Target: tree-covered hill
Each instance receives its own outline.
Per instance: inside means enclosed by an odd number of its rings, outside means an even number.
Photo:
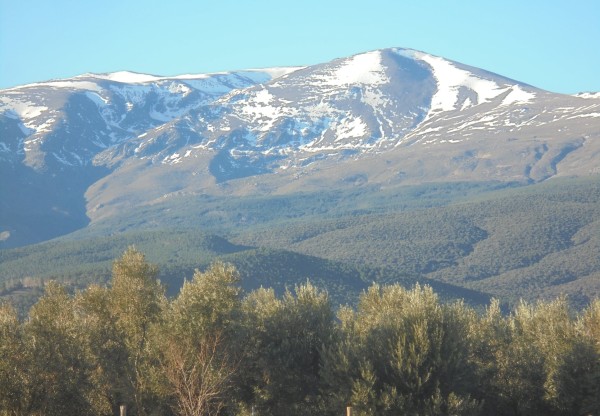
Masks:
[[[373,283],[400,283],[409,288],[420,280],[416,277],[400,273],[393,269],[370,266],[360,266],[284,250],[257,248],[233,244],[221,237],[192,230],[164,230],[160,231],[135,231],[114,236],[72,241],[56,241],[23,248],[0,251],[0,261],[3,266],[0,276],[1,296],[18,304],[23,314],[41,293],[41,289],[48,280],[56,280],[74,289],[83,289],[92,283],[104,283],[109,279],[113,256],[133,245],[147,253],[148,258],[160,265],[160,278],[170,295],[177,293],[185,280],[190,279],[196,269],[204,269],[217,258],[235,265],[242,276],[241,285],[247,292],[262,287],[272,288],[279,294],[308,281],[320,288],[328,291],[331,299],[338,305],[356,302],[361,292]],[[443,299],[449,300],[464,299],[470,304],[481,305],[488,303],[491,298],[484,293],[425,279],[440,292]]]
[[[600,182],[593,178],[560,180],[525,187],[502,189],[465,198],[440,206],[372,213],[288,224],[256,227],[231,240],[243,244],[258,244],[277,247],[357,265],[388,267],[407,275],[424,277],[486,292],[505,300],[552,298],[560,294],[568,294],[572,303],[582,306],[600,293]]]
[[[135,245],[161,268],[161,278],[173,294],[195,269],[206,267],[214,258],[222,258],[236,265],[244,278],[245,288],[274,287],[279,292],[309,279],[320,287],[326,288],[337,303],[352,302],[365,287],[373,282],[411,285],[418,281],[427,282],[452,298],[463,297],[474,303],[486,302],[490,295],[514,304],[520,299],[550,299],[565,293],[572,305],[582,309],[594,296],[600,295],[600,184],[595,178],[553,180],[540,184],[519,187],[494,184],[431,184],[383,190],[361,187],[351,191],[303,193],[290,196],[270,195],[218,198],[206,196],[187,196],[147,207],[135,216],[129,214],[94,224],[83,230],[53,241],[21,248],[0,250],[0,291],[6,296],[21,297],[33,292],[46,280],[53,278],[79,288],[108,279],[112,259],[128,246]]]

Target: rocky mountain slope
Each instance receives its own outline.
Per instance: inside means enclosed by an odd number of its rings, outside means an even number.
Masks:
[[[600,173],[600,98],[595,94],[569,96],[547,92],[495,74],[414,50],[387,48],[308,67],[242,71],[222,74],[194,75],[167,78],[125,72],[100,75],[88,74],[66,80],[50,81],[0,91],[0,237],[5,247],[23,245],[65,234],[88,224],[170,198],[193,195],[291,194],[299,191],[374,186],[385,188],[427,182],[468,181],[496,181],[532,183],[559,176],[586,176]]]

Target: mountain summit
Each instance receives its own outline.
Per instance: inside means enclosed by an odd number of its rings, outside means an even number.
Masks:
[[[2,176],[0,233],[7,247],[43,240],[81,228],[94,221],[183,194],[238,195],[254,193],[287,194],[302,191],[373,185],[385,187],[436,181],[496,181],[534,183],[558,176],[590,175],[600,173],[600,99],[594,94],[571,96],[551,93],[495,74],[415,50],[395,48],[368,52],[312,66],[164,77],[122,71],[110,74],[85,74],[74,78],[32,84],[0,91],[0,172]]]
[[[116,153],[130,156],[134,154],[163,163],[180,163],[182,159],[204,151],[218,151],[220,158],[211,171],[218,181],[262,173],[301,167],[317,159],[321,160],[342,155],[373,154],[388,150],[403,144],[411,133],[417,133],[423,124],[440,118],[443,114],[461,112],[487,104],[487,110],[528,103],[543,92],[511,80],[416,51],[399,49],[370,52],[294,71],[273,80],[240,90],[233,90],[204,108],[167,126],[162,126],[133,141],[129,141]],[[180,152],[182,142],[196,146]]]

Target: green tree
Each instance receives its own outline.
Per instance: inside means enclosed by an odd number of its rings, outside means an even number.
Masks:
[[[104,415],[111,415],[118,414],[120,403],[126,403],[133,395],[133,388],[126,376],[126,370],[129,366],[129,352],[125,341],[126,337],[124,332],[117,326],[117,317],[113,311],[111,293],[107,288],[93,285],[75,296],[75,305],[79,319],[81,336],[87,358],[91,365],[92,370],[90,376],[93,387],[90,398],[95,414]]]
[[[483,414],[503,414],[503,406],[506,406],[506,394],[500,394],[499,384],[501,379],[498,375],[500,369],[506,367],[511,358],[507,351],[511,341],[511,332],[507,321],[502,313],[499,301],[494,298],[481,317],[472,322],[469,336],[472,342],[470,361],[476,368],[475,378],[477,382],[474,388],[474,395],[483,400]]]
[[[233,265],[217,261],[211,265],[206,272],[195,271],[192,281],[185,281],[179,294],[169,307],[169,329],[171,333],[186,338],[190,338],[194,341],[198,341],[208,334],[217,332],[224,336],[226,332],[229,336],[239,320],[241,302],[240,275]]]
[[[317,414],[320,379],[319,374],[322,361],[321,352],[331,342],[333,330],[333,313],[326,293],[320,291],[309,283],[295,287],[295,292],[286,292],[282,299],[277,299],[272,289],[260,289],[250,294],[244,301],[244,320],[247,331],[245,365],[246,384],[254,387],[245,397],[249,404],[256,406],[260,414],[284,415]]]
[[[162,319],[164,310],[167,302],[164,293],[164,288],[157,279],[158,273],[158,267],[147,262],[144,255],[134,248],[130,246],[122,256],[113,263],[112,276],[112,285],[110,289],[110,306],[115,319],[116,329],[121,336],[127,352],[127,362],[122,369],[124,380],[128,387],[123,393],[132,395],[124,397],[125,402],[139,415],[146,415],[150,410],[159,406],[158,394],[155,390],[158,369],[156,365],[157,354],[156,347],[153,341],[153,332]]]
[[[359,414],[478,414],[479,404],[469,397],[474,368],[468,362],[470,345],[468,330],[472,316],[463,305],[442,306],[430,287],[416,287],[409,292],[397,284],[382,288],[375,285],[362,295],[356,312],[346,309],[342,310],[340,315],[342,340],[338,347],[328,353],[323,374],[330,393],[329,412],[333,414],[345,404],[352,404]],[[339,392],[335,393],[336,386],[341,387]]]
[[[28,410],[30,414],[51,415],[75,415],[91,413],[91,405],[87,399],[92,386],[90,382],[90,364],[86,359],[85,351],[81,341],[78,320],[75,312],[73,300],[63,287],[51,281],[46,287],[45,295],[31,308],[29,319],[24,328],[27,349],[30,355],[30,366],[25,393],[29,399]]]
[[[522,302],[510,316],[502,318],[497,301],[493,303],[486,313],[473,328],[473,336],[477,339],[472,358],[478,369],[480,384],[477,395],[483,398],[485,403],[484,412],[501,415],[556,414],[584,414],[582,406],[588,394],[594,353],[590,343],[577,329],[564,297],[551,302],[540,302],[533,305]]]
[[[231,391],[234,376],[239,358],[239,349],[233,347],[233,339],[239,319],[241,303],[238,272],[233,266],[216,261],[204,274],[197,270],[191,282],[185,282],[177,298],[171,302],[162,331],[160,353],[161,368],[166,382],[166,394],[174,399],[172,406],[179,414],[187,416],[217,415],[227,403],[227,393]]]
[[[578,349],[574,351],[575,359],[567,361],[565,368],[570,374],[574,374],[580,377],[571,377],[569,387],[575,385],[577,393],[575,400],[580,403],[580,413],[596,415],[600,414],[600,299],[596,299],[585,309],[578,323],[578,332],[583,339]],[[580,380],[583,372],[584,379]],[[582,372],[582,367],[586,368]],[[571,362],[575,361],[576,365]]]
[[[28,396],[28,389],[32,383],[29,377],[30,357],[26,348],[22,326],[18,320],[16,311],[12,306],[0,304],[0,414],[5,415],[13,415],[18,416],[27,414]]]

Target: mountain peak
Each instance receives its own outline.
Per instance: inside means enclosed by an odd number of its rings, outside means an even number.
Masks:
[[[488,102],[501,95],[508,92],[504,98],[502,104],[507,105],[518,102],[525,103],[535,98],[535,93],[532,88],[505,78],[501,78],[490,73],[482,74],[481,70],[472,71],[473,69],[446,59],[411,49],[396,49],[395,51],[400,55],[414,60],[423,62],[430,67],[438,85],[437,92],[433,95],[428,119],[433,113],[456,110],[461,94],[468,90],[472,92],[471,96],[462,102],[460,109]]]

